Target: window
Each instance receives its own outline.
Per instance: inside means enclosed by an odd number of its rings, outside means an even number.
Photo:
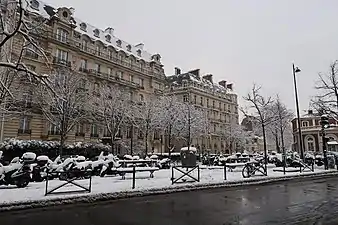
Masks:
[[[59,62],[67,62],[68,60],[68,52],[58,49],[57,48],[56,54],[56,58],[57,58]]]
[[[78,125],[77,123],[76,130],[76,136],[84,136],[84,124],[83,123],[79,123]]]
[[[59,28],[58,27],[56,34],[57,41],[58,40],[62,42],[67,42],[68,38],[68,32],[66,30]]]
[[[188,86],[187,81],[183,81],[182,84],[183,82],[183,87],[187,87]]]
[[[92,124],[91,127],[91,137],[98,137],[98,126],[96,124]]]
[[[215,101],[212,102],[212,107],[215,108]]]
[[[82,40],[82,46],[81,44],[82,50],[87,51],[88,49],[88,41],[86,40]]]
[[[30,118],[28,116],[24,116],[20,118],[19,125],[19,132],[17,133],[23,133],[21,134],[29,133],[30,129]]]
[[[144,64],[141,60],[140,65],[140,70],[143,71],[144,69]]]
[[[302,127],[308,127],[309,126],[309,122],[307,121],[302,121]]]
[[[108,74],[109,76],[113,75],[113,71],[112,68],[108,68]]]
[[[36,0],[32,0],[31,3],[31,8],[38,10],[39,8],[39,2]]]
[[[194,99],[194,104],[197,104],[197,96],[195,94]]]
[[[307,151],[309,151],[314,152],[315,150],[315,148],[314,139],[311,137],[307,139]]]
[[[161,136],[159,131],[154,131],[154,140],[160,140],[160,136]]]
[[[83,31],[87,31],[86,28],[87,30],[87,25],[85,23],[81,23],[80,25],[80,29]]]
[[[131,49],[131,45],[127,45],[127,51],[129,51],[130,53]]]
[[[138,51],[137,49],[137,54],[140,58],[142,55],[142,53],[140,49]]]
[[[206,103],[208,108],[209,106],[209,99],[205,100],[208,102]]]
[[[127,127],[126,132],[126,134],[127,138],[131,138],[132,136],[132,127]]]
[[[113,53],[110,49],[108,52],[108,56],[111,61],[113,58]]]
[[[203,97],[200,97],[200,105],[203,106]]]
[[[63,17],[67,18],[68,16],[68,12],[67,11],[63,11],[62,16],[63,14]]]
[[[221,102],[219,102],[219,108],[221,111]]]
[[[132,82],[133,82],[133,75],[129,75],[129,81]]]
[[[25,56],[30,57],[28,58],[38,59],[39,55],[37,54],[38,50],[33,44],[28,44],[25,51]]]
[[[97,37],[99,37],[100,33],[101,32],[97,29],[96,29],[92,32],[94,32],[94,36]]]
[[[83,59],[81,59],[80,64],[80,68],[85,69],[87,69],[87,60]]]
[[[122,43],[122,41],[121,40],[117,40],[116,43],[118,47],[121,47]]]
[[[49,135],[59,135],[60,133],[59,127],[54,124],[50,123],[49,130]]]
[[[188,95],[184,95],[183,98],[183,102],[188,102],[189,100],[189,99]]]
[[[111,41],[111,36],[109,34],[105,36],[106,40],[106,41],[110,43]]]
[[[117,78],[122,79],[123,77],[123,72],[119,71],[116,71],[116,74]]]
[[[139,101],[142,102],[144,101],[144,97],[141,93],[139,96]]]
[[[140,78],[139,79],[139,85],[142,87],[144,87],[144,79]]]
[[[23,99],[24,105],[26,108],[30,108],[31,107],[32,99],[33,94],[32,91],[28,91],[24,93],[23,94]]]
[[[99,64],[95,64],[95,69],[97,73],[101,73],[101,65]]]
[[[99,56],[101,56],[101,46],[97,45],[96,46],[96,54]]]

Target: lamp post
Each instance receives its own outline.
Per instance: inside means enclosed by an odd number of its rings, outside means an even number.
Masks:
[[[304,159],[304,155],[302,139],[301,125],[300,112],[299,107],[298,94],[296,78],[296,73],[301,72],[301,70],[293,64],[293,75],[294,81],[295,97],[296,105],[297,117],[298,127],[298,131],[299,139],[298,137],[299,143],[299,150],[301,155],[300,156],[303,161]]]

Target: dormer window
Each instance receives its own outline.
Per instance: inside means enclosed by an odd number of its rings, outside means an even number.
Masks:
[[[131,45],[127,45],[127,51],[129,51],[130,53],[131,49]]]
[[[117,40],[116,43],[118,47],[121,47],[122,45],[122,41],[121,40]]]
[[[32,0],[31,3],[31,8],[36,9],[34,10],[39,10],[39,2],[36,0]]]
[[[62,15],[63,15],[64,18],[68,18],[68,12],[67,11],[63,11]]]
[[[142,53],[140,49],[137,50],[137,55],[141,57]]]
[[[87,30],[87,25],[85,23],[81,23],[80,26],[80,28],[81,30],[86,32]]]
[[[94,35],[95,37],[99,37],[100,33],[98,29],[95,29],[94,31]]]
[[[106,37],[106,41],[109,42],[111,42],[111,36],[109,35],[104,36]]]

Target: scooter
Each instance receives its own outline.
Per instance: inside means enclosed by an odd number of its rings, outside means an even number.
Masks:
[[[104,177],[106,175],[116,175],[118,174],[116,170],[113,169],[120,167],[120,164],[118,162],[118,158],[111,154],[107,155],[109,156],[106,156],[100,173],[100,177]]]
[[[36,182],[40,182],[44,181],[47,177],[47,173],[48,167],[52,162],[48,157],[49,156],[45,156],[41,155],[43,156],[38,156],[36,159],[37,163],[33,166],[32,177],[32,181]]]
[[[37,154],[28,152],[23,154],[22,158],[17,162],[12,162],[8,165],[4,167],[1,163],[0,166],[0,185],[15,185],[19,188],[23,188],[27,186],[29,183],[31,179],[31,165],[34,161],[36,157],[36,155]]]
[[[90,178],[92,169],[92,162],[90,161],[86,161],[84,157],[80,156],[76,158],[68,158],[64,161],[62,170],[59,176],[59,180],[64,180],[76,178],[79,179],[86,179]]]

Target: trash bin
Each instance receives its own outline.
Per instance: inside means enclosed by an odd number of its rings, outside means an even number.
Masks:
[[[193,147],[190,147],[188,150],[188,147],[185,147],[181,149],[181,157],[182,167],[195,167],[197,163],[197,159],[196,154],[197,149]]]

